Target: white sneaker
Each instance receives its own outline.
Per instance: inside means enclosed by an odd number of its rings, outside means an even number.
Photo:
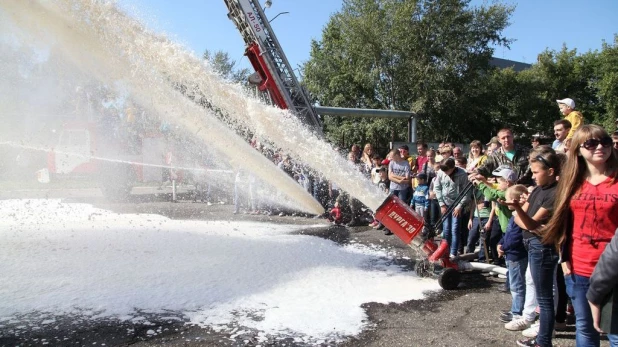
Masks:
[[[536,338],[538,334],[540,326],[540,324],[541,323],[537,322],[533,324],[532,323],[531,327],[522,331],[522,335],[529,338]],[[552,333],[552,337],[555,337],[555,329]]]
[[[535,338],[538,334],[539,328],[540,328],[540,324],[541,323],[537,322],[533,324],[528,328],[522,331],[522,335],[525,337],[531,338]]]
[[[532,325],[533,321],[529,321],[522,317],[513,317],[512,321],[505,324],[505,329],[512,331],[519,331],[524,330],[528,328]]]

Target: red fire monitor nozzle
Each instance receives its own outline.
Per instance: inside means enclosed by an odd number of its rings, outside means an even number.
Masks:
[[[439,246],[430,238],[426,239],[423,235],[424,223],[424,219],[395,195],[390,195],[376,211],[375,218],[387,228],[400,238],[403,242],[421,251],[420,254],[425,255],[428,261],[446,268],[451,268],[458,269],[457,262],[451,262],[448,257],[449,253],[449,248],[446,240],[442,240]]]

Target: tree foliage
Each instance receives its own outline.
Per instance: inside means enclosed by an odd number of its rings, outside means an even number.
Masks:
[[[501,35],[514,8],[500,4],[471,7],[468,0],[423,0],[411,1],[389,0],[347,0],[340,11],[333,15],[323,31],[322,40],[312,42],[310,59],[304,66],[305,84],[321,104],[332,106],[410,110],[422,115],[419,130],[424,138],[438,137],[461,139],[461,130],[476,132],[478,127],[466,121],[475,115],[475,110],[468,108],[469,100],[479,98],[477,86],[484,83],[494,45],[508,45],[510,41]],[[325,122],[327,133],[331,139],[340,142],[347,129],[358,128],[349,139],[358,142],[375,139],[381,142],[404,137],[406,130],[405,121],[334,119],[329,117]]]
[[[500,127],[511,126],[521,138],[538,133],[551,135],[553,121],[561,117],[554,100],[568,97],[573,98],[588,121],[601,124],[613,131],[613,122],[618,115],[618,37],[612,44],[604,43],[601,52],[578,53],[565,47],[559,51],[545,51],[538,56],[538,60],[530,69],[519,72],[491,67],[490,62],[495,47],[509,47],[511,40],[502,35],[515,8],[498,2],[473,7],[468,0],[346,0],[339,12],[333,14],[323,30],[321,39],[312,41],[310,58],[303,66],[305,85],[320,105],[345,107],[410,110],[419,114],[419,137],[428,140],[442,140],[469,141],[473,139],[488,140]],[[407,128],[405,120],[325,117],[325,133],[330,140],[340,145],[368,142],[384,148],[390,140],[405,140]]]
[[[227,52],[220,51],[212,52],[206,49],[203,55],[203,59],[208,61],[216,72],[217,72],[226,79],[239,83],[246,83],[247,79],[250,74],[249,69],[245,68],[240,69],[236,67],[236,61],[232,60]]]

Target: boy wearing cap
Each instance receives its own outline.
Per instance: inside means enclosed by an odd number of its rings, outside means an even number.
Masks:
[[[571,128],[567,136],[567,139],[571,139],[575,131],[580,128],[583,122],[583,116],[581,112],[575,110],[575,103],[573,99],[569,98],[564,98],[566,99],[556,100],[559,106],[560,112],[565,116],[564,119],[568,120],[571,124]]]
[[[505,200],[505,193],[508,188],[517,182],[517,175],[508,165],[502,165],[492,172],[493,176],[497,177],[497,189],[491,188],[484,177],[475,179],[474,182],[477,186],[478,190],[482,192],[486,199],[486,200],[496,202],[499,200]],[[494,263],[498,261],[498,256],[497,245],[503,234],[506,231],[512,212],[508,207],[500,204],[497,204],[496,214],[498,217],[499,228],[495,228],[492,224],[492,231],[490,235],[490,252]]]

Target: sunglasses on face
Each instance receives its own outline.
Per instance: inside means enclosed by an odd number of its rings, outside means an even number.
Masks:
[[[601,144],[603,148],[607,148],[611,146],[612,146],[613,142],[611,138],[612,137],[604,137],[601,139],[594,139],[594,138],[586,140],[580,147],[582,147],[590,151],[591,151],[597,148],[599,144]]]

